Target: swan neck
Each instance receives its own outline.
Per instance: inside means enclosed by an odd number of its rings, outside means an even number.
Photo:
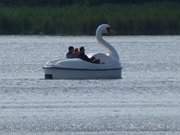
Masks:
[[[116,59],[117,60],[119,60],[119,56],[117,52],[113,47],[114,46],[111,46],[108,42],[104,40],[102,34],[98,31],[97,30],[96,35],[97,41],[107,49],[109,50],[110,56]]]

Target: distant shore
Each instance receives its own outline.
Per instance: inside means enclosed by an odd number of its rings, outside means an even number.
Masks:
[[[175,3],[156,3],[136,4],[132,5],[132,4],[111,5],[109,4],[89,7],[85,6],[81,6],[73,5],[75,6],[57,7],[0,7],[0,34],[22,34],[29,35],[33,34],[56,35],[94,35],[97,26],[102,23],[108,23],[112,26],[115,31],[114,34],[117,35],[175,35],[180,34],[180,5]]]

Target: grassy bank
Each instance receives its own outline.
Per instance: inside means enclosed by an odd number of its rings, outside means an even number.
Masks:
[[[150,4],[128,5],[105,5],[88,7],[84,6],[78,6],[56,7],[0,7],[0,34],[49,34],[72,35],[78,35],[87,34],[85,35],[93,34],[98,24],[104,23],[108,23],[112,25],[116,32],[116,34],[122,34],[126,35],[133,34],[144,34],[148,35],[157,34],[180,34],[180,6],[175,3],[148,3]]]

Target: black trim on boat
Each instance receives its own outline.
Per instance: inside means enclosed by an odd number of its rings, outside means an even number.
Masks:
[[[115,70],[120,70],[123,68],[119,68],[105,69],[87,69],[73,68],[68,68],[54,67],[43,67],[43,69],[53,69],[66,70],[77,70],[75,71],[79,70],[83,71],[81,70],[86,71],[102,71]]]
[[[51,74],[45,74],[45,79],[53,79],[53,75]]]

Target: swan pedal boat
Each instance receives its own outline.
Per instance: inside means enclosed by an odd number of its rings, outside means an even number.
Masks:
[[[105,34],[109,33],[109,31],[110,25],[106,24],[103,24],[98,27],[96,31],[96,35],[97,41],[107,49],[109,50],[109,53],[103,54],[105,53],[98,53],[93,55],[89,53],[88,57],[94,56],[96,59],[100,59],[100,64],[91,63],[80,59],[78,58],[67,59],[62,61],[60,59],[47,62],[43,68],[44,70],[45,75],[45,79],[120,79],[122,76],[122,69],[119,58],[118,54],[114,48],[107,42],[102,38],[102,35]]]
[[[45,79],[117,79],[121,78],[121,69],[122,69],[120,65],[115,65],[115,63],[105,64],[96,64],[88,62],[82,60],[77,58],[73,58],[73,59],[64,60],[64,61],[59,60],[55,60],[47,63],[43,68],[45,73]]]

